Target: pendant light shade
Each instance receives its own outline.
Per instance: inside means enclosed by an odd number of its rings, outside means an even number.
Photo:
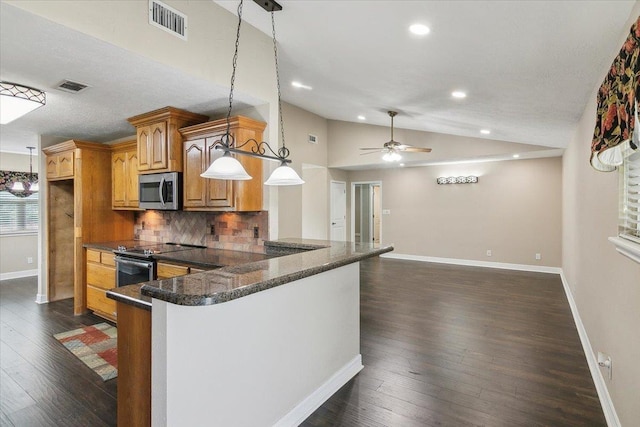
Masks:
[[[46,104],[46,97],[45,92],[29,87],[8,82],[0,82],[0,124],[6,124]]]
[[[300,185],[306,183],[299,176],[294,169],[288,166],[284,162],[273,171],[269,178],[265,183],[265,185],[285,186],[288,185]]]
[[[39,185],[38,180],[30,185],[29,190],[33,193],[38,192],[39,190]]]
[[[223,156],[216,159],[205,172],[199,175],[204,178],[229,180],[250,180],[252,178],[246,171],[240,162],[229,154],[227,151]]]
[[[25,190],[25,188],[22,182],[18,181],[17,181],[15,182],[14,182],[11,188],[13,192],[24,192]]]

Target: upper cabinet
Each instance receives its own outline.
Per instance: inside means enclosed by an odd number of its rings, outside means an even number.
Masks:
[[[223,152],[216,149],[227,129],[226,119],[221,119],[179,129],[184,138],[183,147],[184,162],[183,175],[183,209],[195,211],[262,211],[263,199],[262,159],[248,156],[236,156],[252,179],[244,181],[238,181],[207,179],[200,176],[216,158],[222,156]],[[238,146],[251,138],[261,142],[266,123],[257,121],[241,116],[235,116],[230,119],[230,131]],[[250,151],[252,147],[248,145],[240,149]]]
[[[182,137],[178,130],[182,127],[205,122],[209,117],[170,107],[163,108],[127,119],[136,129],[137,141],[138,173],[182,172],[183,165],[182,148]]]
[[[112,208],[122,210],[139,210],[138,183],[138,158],[137,141],[133,140],[117,144],[112,145]]]
[[[70,179],[74,177],[74,149],[58,153],[54,153],[47,155],[46,162],[46,176],[48,180]]]

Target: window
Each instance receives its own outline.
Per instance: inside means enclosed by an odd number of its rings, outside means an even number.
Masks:
[[[619,236],[640,244],[640,150],[625,159],[621,172],[621,178],[622,182],[621,189],[621,202],[619,232]]]
[[[0,191],[0,234],[30,233],[34,233],[38,231],[39,210],[38,203],[38,192],[26,197],[17,197],[6,191]]]

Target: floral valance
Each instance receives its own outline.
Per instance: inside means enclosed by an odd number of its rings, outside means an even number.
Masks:
[[[622,164],[624,158],[638,148],[638,135],[633,133],[638,119],[637,107],[640,102],[640,16],[631,28],[630,32],[618,55],[613,62],[597,94],[597,117],[592,144],[591,165],[599,171],[612,171]]]
[[[36,173],[23,172],[9,171],[0,171],[0,191],[9,191],[14,183],[18,181],[23,183],[25,189],[29,189],[29,182],[36,182],[38,179],[38,174]],[[19,193],[11,193],[19,197],[22,195]],[[31,193],[25,191],[24,196],[30,195]]]

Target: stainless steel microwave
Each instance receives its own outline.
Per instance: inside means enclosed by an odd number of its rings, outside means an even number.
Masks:
[[[139,207],[143,209],[170,210],[179,210],[181,207],[182,197],[181,193],[182,185],[182,177],[181,173],[175,172],[169,173],[147,174],[139,174]]]

